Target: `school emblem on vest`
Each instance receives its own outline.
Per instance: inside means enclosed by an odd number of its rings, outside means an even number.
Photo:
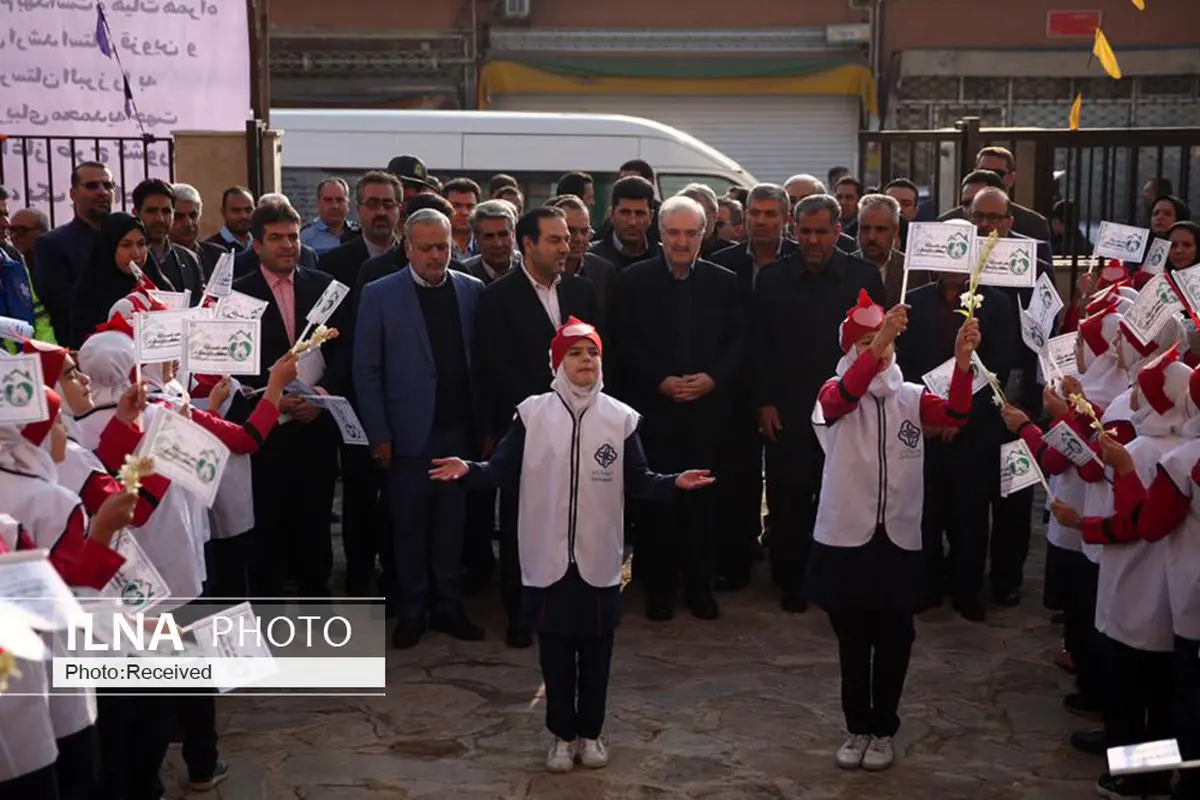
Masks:
[[[910,448],[916,448],[920,441],[921,435],[920,429],[909,420],[905,420],[901,425],[898,432],[898,439]]]
[[[594,457],[598,464],[607,470],[618,458],[618,454],[614,447],[610,444],[604,443],[595,452]]]

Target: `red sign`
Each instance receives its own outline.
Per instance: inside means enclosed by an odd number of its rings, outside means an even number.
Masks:
[[[1093,37],[1095,30],[1101,26],[1102,12],[1099,10],[1049,10],[1047,14],[1047,37],[1053,38],[1070,37],[1080,37],[1089,38]]]

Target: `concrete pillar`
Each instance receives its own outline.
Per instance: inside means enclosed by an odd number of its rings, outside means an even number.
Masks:
[[[173,135],[175,144],[174,171],[176,180],[193,185],[199,191],[204,203],[204,210],[200,222],[200,238],[206,238],[216,233],[223,224],[220,212],[221,198],[225,189],[237,185],[248,186],[246,136],[243,132],[175,131]]]

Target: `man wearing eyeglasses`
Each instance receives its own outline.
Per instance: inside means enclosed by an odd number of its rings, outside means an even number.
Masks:
[[[1015,165],[1015,159],[1011,151],[1004,147],[988,146],[978,151],[976,161],[976,171],[986,170],[996,174],[1000,180],[1000,186],[1009,196],[1013,194],[1017,175]],[[1039,248],[1039,258],[1050,258],[1049,244],[1051,232],[1047,218],[1032,209],[1011,202],[1013,222],[1012,229],[1016,234],[1036,239],[1042,244]],[[939,217],[940,221],[957,218],[968,218],[967,209],[971,200],[966,199],[962,206],[952,209]],[[962,190],[966,190],[965,179]]]
[[[566,215],[570,250],[564,270],[567,274],[577,275],[591,281],[596,291],[602,321],[609,319],[612,298],[616,284],[616,266],[598,254],[588,251],[593,233],[588,211],[584,201],[573,195],[564,195],[548,203],[561,209]],[[604,324],[598,324],[598,328],[604,329]]]
[[[75,214],[72,221],[40,237],[35,246],[34,289],[49,314],[57,341],[68,341],[70,337],[70,299],[74,285],[87,266],[92,248],[100,225],[111,212],[114,197],[115,185],[112,174],[102,163],[86,160],[72,169],[70,194]]]
[[[371,596],[379,532],[375,527],[379,495],[384,486],[383,473],[375,467],[368,448],[342,445],[340,449],[344,491],[343,508],[343,546],[347,563],[346,592],[348,596]],[[389,251],[396,243],[396,229],[400,219],[403,190],[400,179],[388,172],[370,170],[361,177],[355,186],[355,198],[362,235],[325,253],[318,262],[317,268],[349,287],[356,287],[362,264]],[[347,302],[343,311],[348,323],[340,338],[344,343],[340,359],[330,362],[328,370],[329,382],[348,398],[357,411],[358,405],[351,378],[351,366],[357,310],[354,303]]]

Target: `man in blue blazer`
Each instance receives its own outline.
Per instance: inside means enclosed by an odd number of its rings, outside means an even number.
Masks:
[[[418,211],[406,219],[404,243],[410,266],[365,286],[360,302],[354,340],[353,377],[361,416],[376,462],[388,472],[400,619],[392,636],[395,648],[413,647],[425,631],[427,611],[429,628],[465,641],[481,640],[485,632],[468,620],[462,607],[461,560],[466,495],[462,485],[431,482],[427,475],[432,457],[471,455],[481,434],[477,383],[472,376],[475,308],[484,284],[473,276],[448,269],[452,244],[449,221],[434,209]]]

